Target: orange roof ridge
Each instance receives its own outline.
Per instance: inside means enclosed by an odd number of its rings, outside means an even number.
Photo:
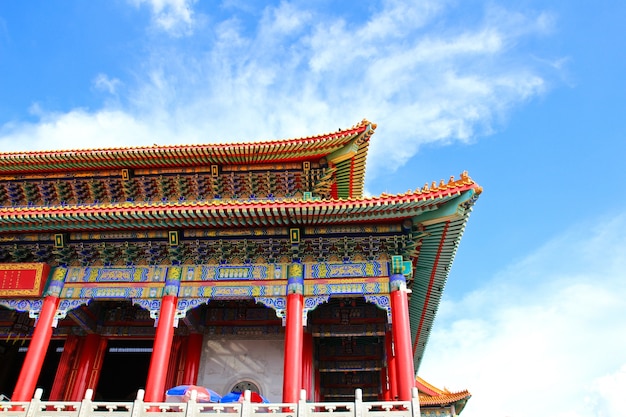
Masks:
[[[447,388],[441,389],[434,386],[417,375],[415,382],[419,392],[419,400],[421,405],[427,405],[431,406],[435,405],[439,406],[468,400],[471,396],[468,390],[463,390],[456,392],[450,392]],[[460,413],[460,410],[456,411]]]
[[[65,212],[86,209],[92,210],[97,209],[147,209],[196,207],[217,206],[247,206],[253,204],[261,204],[271,206],[290,206],[295,205],[300,206],[304,205],[311,206],[319,205],[348,206],[362,204],[372,204],[379,203],[384,205],[438,198],[458,194],[473,188],[477,194],[483,189],[471,180],[461,179],[443,189],[424,191],[417,190],[400,194],[391,194],[383,193],[379,196],[357,197],[338,199],[328,198],[324,199],[308,200],[293,197],[277,199],[226,199],[171,201],[142,201],[136,202],[122,201],[113,203],[66,205],[31,207],[30,206],[0,207],[0,212],[8,211],[16,213],[23,212],[50,211],[61,211]]]
[[[430,186],[426,183],[421,189],[416,189],[415,191],[409,190],[407,192],[398,194],[391,194],[384,192],[378,196],[384,198],[389,198],[427,194],[436,194],[436,193],[467,186],[474,188],[477,195],[482,192],[482,187],[478,186],[469,176],[467,171],[463,171],[460,175],[459,179],[457,181],[452,175],[449,179],[447,183],[443,180],[440,181],[438,185],[434,180]]]
[[[16,151],[0,152],[0,157],[18,157],[22,156],[27,157],[35,155],[57,155],[66,154],[69,156],[76,153],[102,153],[156,151],[162,150],[164,151],[184,148],[203,149],[201,148],[224,147],[230,148],[239,147],[248,148],[261,145],[265,146],[270,145],[279,145],[294,142],[318,142],[335,137],[348,136],[361,130],[365,131],[369,125],[373,131],[378,125],[369,122],[366,118],[362,121],[346,129],[339,129],[335,131],[321,134],[299,137],[265,140],[256,140],[244,142],[211,143],[197,144],[152,145],[148,146],[138,146],[103,148],[81,148],[54,150]]]
[[[422,392],[429,394],[430,396],[443,395],[444,391],[440,389],[429,383],[420,377],[418,375],[416,378],[416,385],[419,391]]]

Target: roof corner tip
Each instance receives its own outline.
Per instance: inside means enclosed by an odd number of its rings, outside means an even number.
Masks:
[[[367,118],[363,118],[361,122],[354,126],[355,128],[364,127],[369,130],[374,130],[377,128],[377,124],[375,123],[370,122]]]
[[[469,176],[468,171],[464,170],[460,175],[460,182],[467,185],[471,185],[474,191],[475,195],[480,195],[483,191],[483,187],[479,185]]]

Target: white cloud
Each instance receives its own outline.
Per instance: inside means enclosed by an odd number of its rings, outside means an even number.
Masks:
[[[626,388],[626,363],[618,371],[603,376],[594,380],[590,387],[590,393],[585,397],[585,401],[588,403],[590,408],[596,411],[595,415],[599,417],[610,417],[626,415],[623,404],[624,392]]]
[[[469,389],[473,396],[463,413],[464,417],[481,416],[626,416],[622,403],[626,377],[626,302],[626,213],[611,219],[593,219],[593,230],[578,227],[553,240],[469,294],[461,300],[448,300],[443,303],[420,372],[421,376],[438,385],[448,385],[452,390]]]
[[[163,129],[163,135],[171,138],[171,133],[167,132],[168,127],[155,121],[155,125],[151,126],[120,111],[102,111],[92,114],[79,108],[70,112],[61,114],[48,114],[37,124],[6,124],[0,132],[0,149],[9,151],[13,149],[28,150],[76,149],[114,147],[125,147],[151,144],[158,141],[162,136],[156,133]]]
[[[130,69],[136,76],[135,82],[106,77],[96,78],[96,86],[118,94],[120,99],[92,112],[76,109],[65,113],[43,114],[40,123],[10,123],[0,129],[1,149],[33,148],[35,143],[50,143],[49,136],[67,138],[54,146],[82,147],[89,143],[98,143],[104,146],[120,141],[129,144],[153,143],[153,137],[158,136],[160,143],[190,143],[235,140],[254,140],[303,136],[344,128],[367,118],[380,126],[370,149],[367,178],[374,178],[379,170],[404,164],[427,142],[467,141],[498,128],[497,122],[514,107],[544,92],[549,86],[544,74],[556,69],[538,60],[530,60],[514,46],[525,37],[544,33],[549,20],[544,14],[528,15],[487,7],[478,22],[463,26],[446,26],[450,5],[442,1],[390,1],[373,10],[364,9],[361,20],[355,21],[287,2],[265,8],[253,25],[234,15],[218,22],[214,16],[210,27],[199,28],[196,34],[203,42],[181,42],[181,49],[151,44],[142,68]],[[188,28],[195,24],[191,1],[135,0],[136,5],[148,4],[157,22],[176,21]],[[101,119],[110,120],[112,115],[131,124],[127,127],[121,123],[108,124],[109,140],[95,128],[101,126]],[[94,137],[83,137],[86,131],[94,132]],[[70,137],[81,137],[80,142],[70,142]],[[88,123],[94,123],[94,129],[85,129]],[[118,87],[123,81],[124,97]],[[178,27],[163,23],[162,28]],[[17,135],[24,141],[13,141]],[[191,44],[205,49],[190,48]]]
[[[196,0],[129,0],[137,7],[146,4],[150,7],[154,25],[158,28],[165,31],[174,36],[190,35],[193,31],[194,23],[194,12],[192,7]]]
[[[96,76],[93,82],[96,89],[107,92],[110,94],[116,94],[117,88],[121,85],[121,81],[116,78],[110,78],[105,74],[100,73]]]

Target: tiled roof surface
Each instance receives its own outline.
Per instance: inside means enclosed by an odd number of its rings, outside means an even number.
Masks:
[[[464,390],[456,392],[451,392],[446,389],[440,389],[435,387],[419,377],[416,378],[416,383],[419,393],[420,406],[443,406],[452,404],[456,404],[457,406],[456,412],[459,413],[471,395],[468,390]]]
[[[465,174],[458,180],[453,180],[435,187],[418,190],[399,195],[383,195],[378,197],[338,200],[320,200],[308,201],[291,199],[283,200],[215,200],[204,202],[127,203],[92,205],[78,205],[47,207],[12,207],[0,208],[0,226],[5,231],[34,231],[55,230],[59,231],[84,230],[135,229],[158,227],[192,227],[203,226],[224,227],[290,225],[334,224],[345,222],[361,222],[410,218],[435,209],[469,192],[480,192],[480,187]]]
[[[183,145],[89,149],[53,151],[0,152],[0,173],[29,173],[59,171],[110,169],[115,168],[133,168],[206,165],[211,164],[246,164],[295,161],[324,157],[341,149],[355,139],[359,139],[363,142],[368,141],[376,126],[365,120],[349,129],[339,130],[335,132],[302,138],[241,143],[192,145]]]
[[[331,167],[336,166],[336,189],[332,196],[340,198],[359,197],[363,195],[365,164],[370,138],[376,128],[375,124],[364,120],[349,129],[340,129],[335,132],[302,138],[241,143],[219,144],[159,146],[69,150],[59,151],[0,152],[0,175],[27,175],[32,174],[81,172],[122,169],[156,169],[186,167],[206,167],[210,165],[234,165],[277,164],[309,161],[316,162],[324,158]]]

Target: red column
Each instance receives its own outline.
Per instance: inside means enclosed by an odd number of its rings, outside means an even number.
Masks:
[[[84,397],[85,392],[89,387],[95,390],[96,386],[89,386],[90,378],[98,357],[101,340],[100,334],[88,334],[84,339],[80,350],[75,381],[70,397],[70,401],[81,401]]]
[[[287,305],[285,335],[284,355],[283,400],[284,403],[296,403],[299,399],[299,393],[302,380],[303,327],[303,291],[304,287],[303,274],[303,267],[299,264],[291,264],[289,268],[289,275],[287,289]]]
[[[179,361],[185,358],[180,356],[186,352],[181,352],[181,348],[183,340],[181,336],[174,336],[170,350],[170,357],[168,363],[168,370],[166,374],[166,380],[165,387],[169,388],[175,386],[180,385],[176,383],[177,379],[177,375],[179,370]]]
[[[387,332],[385,338],[386,348],[387,364],[387,368],[389,387],[389,395],[391,400],[395,400],[398,396],[397,385],[396,364],[393,345],[393,340],[391,332]]]
[[[386,367],[382,367],[380,374],[381,380],[381,392],[379,396],[379,399],[384,401],[388,401],[392,398],[390,398],[390,393],[388,385],[387,374],[387,369]]]
[[[302,389],[306,390],[308,400],[312,400],[313,396],[312,375],[313,377],[313,338],[311,333],[304,333],[303,338],[302,380]]]
[[[184,373],[184,369],[186,365],[187,359],[188,341],[188,337],[184,336],[179,336],[180,340],[180,345],[178,349],[178,353],[170,365],[175,368],[174,375],[172,383],[168,383],[167,387],[172,387],[184,384],[183,383]],[[176,335],[173,342],[176,343]]]
[[[406,286],[406,281],[403,275],[399,274],[395,274],[390,277],[392,318],[392,326],[396,364],[396,372],[398,388],[398,400],[407,401],[411,400],[411,393],[412,389],[415,385],[415,376],[411,341],[407,291]]]
[[[188,385],[193,385],[197,384],[197,381],[203,345],[203,335],[198,333],[191,333],[187,339],[187,350],[183,378],[183,384]]]
[[[40,374],[46,352],[49,346],[52,334],[52,328],[57,308],[59,304],[59,297],[50,295],[44,298],[43,303],[35,329],[25,357],[23,365],[17,381],[15,389],[12,396],[12,401],[29,401],[33,396],[36,386],[37,380]]]
[[[106,354],[108,346],[108,339],[105,337],[101,337],[97,346],[97,352],[95,356],[95,359],[89,372],[87,376],[87,388],[91,388],[95,391],[98,386],[100,376],[103,368],[104,358]]]
[[[79,338],[75,335],[68,335],[64,343],[63,350],[49,397],[50,401],[68,400],[69,398],[66,394],[73,383],[73,380],[70,380],[72,372],[72,366],[78,346]]]
[[[144,398],[146,402],[160,402],[164,401],[164,397],[169,358],[174,332],[174,323],[177,301],[177,296],[167,295],[161,299],[161,305],[153,348],[148,373]]]
[[[315,375],[315,382],[314,387],[315,385],[314,396],[314,402],[322,402],[323,400],[321,393],[321,375],[319,369],[316,369],[314,373]]]

